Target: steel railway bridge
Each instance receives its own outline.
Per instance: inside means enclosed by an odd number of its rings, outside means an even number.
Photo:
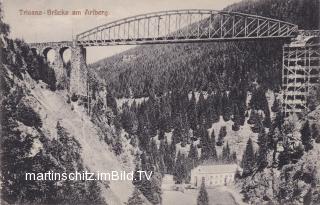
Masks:
[[[52,66],[54,67],[58,83],[64,84],[66,77],[65,63],[62,57],[65,50],[71,48],[71,73],[68,77],[70,81],[69,86],[70,92],[80,95],[86,95],[88,89],[86,79],[87,74],[86,59],[86,47],[96,46],[159,44],[195,42],[207,42],[220,41],[264,39],[295,39],[299,36],[307,41],[312,38],[319,37],[319,31],[315,31],[311,32],[307,31],[302,32],[298,30],[298,26],[294,24],[278,20],[255,15],[233,12],[209,10],[190,9],[188,10],[175,10],[149,13],[130,17],[114,21],[88,30],[77,35],[73,41],[34,43],[29,44],[36,51],[46,57],[49,50],[53,49],[57,53]],[[311,89],[307,88],[301,89],[303,83],[297,84],[297,81],[291,81],[302,75],[304,80],[309,78],[310,70],[313,69],[313,74],[319,78],[320,60],[319,50],[310,48],[305,44],[302,46],[296,46],[284,45],[284,63],[282,76],[285,94],[283,100],[285,113],[296,112],[302,112],[306,107],[306,98],[301,98],[300,92],[306,97]],[[305,51],[305,54],[292,54],[292,52],[298,52],[296,48]],[[305,63],[313,58],[317,59],[312,64],[312,69],[310,63]],[[299,59],[301,55],[304,55],[306,59],[301,63]],[[311,49],[313,54],[307,54]],[[302,73],[301,66],[305,68]],[[313,57],[308,59],[309,55]]]

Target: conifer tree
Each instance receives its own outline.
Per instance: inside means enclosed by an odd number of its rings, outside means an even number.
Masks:
[[[223,126],[220,128],[218,140],[216,144],[218,146],[222,146],[224,142],[224,137],[227,135],[226,126]]]
[[[263,123],[264,127],[269,128],[271,127],[271,120],[269,107],[266,107],[264,111],[265,116],[263,120]]]
[[[164,156],[164,160],[168,174],[173,174],[174,170],[175,159],[176,151],[175,145],[172,141],[170,145],[169,146],[166,137],[165,139],[165,149],[166,151]]]
[[[301,135],[301,139],[303,146],[304,144],[305,151],[308,151],[312,149],[313,148],[312,141],[311,133],[308,119],[304,124],[301,130],[300,131]]]
[[[197,105],[198,116],[199,124],[202,123],[201,120],[202,117],[205,117],[202,115],[205,115],[206,109],[206,103],[205,101],[203,92],[200,92],[199,99]]]
[[[258,114],[256,110],[252,109],[250,113],[249,119],[248,119],[247,123],[250,124],[255,124],[258,118]]]
[[[175,179],[178,184],[180,184],[186,179],[187,175],[187,166],[184,154],[181,154],[179,150],[175,164],[175,174],[174,172]]]
[[[190,135],[189,130],[190,132],[190,126],[188,120],[188,118],[186,114],[185,113],[182,117],[182,135],[181,146],[184,147],[185,147],[188,142],[189,144],[190,139]]]
[[[150,146],[149,144],[150,149],[147,150],[150,157],[150,163],[155,167],[157,167],[157,161],[158,163],[160,158],[159,157],[158,150],[156,142],[155,138],[154,140],[153,138],[150,142]]]
[[[208,194],[205,187],[205,183],[206,182],[202,181],[200,189],[197,200],[197,205],[209,205],[209,201]]]
[[[136,188],[135,187],[131,197],[128,200],[128,201],[127,205],[141,205],[145,204],[145,202],[142,197],[141,195],[142,195],[140,191]]]
[[[167,170],[165,162],[166,149],[166,145],[164,140],[162,140],[160,141],[159,152],[158,150],[159,156],[158,155],[159,163],[158,161],[159,165],[159,170],[161,174],[163,174],[167,173]]]
[[[172,136],[173,143],[177,144],[177,143],[181,142],[183,137],[183,133],[182,133],[183,131],[181,115],[178,115],[175,120],[174,124],[174,128]]]
[[[198,164],[198,151],[196,146],[194,146],[193,142],[190,146],[190,150],[188,154],[188,159],[191,163],[191,167],[193,168],[197,166]]]
[[[209,95],[207,98],[206,102],[207,106],[206,117],[206,128],[210,129],[209,128],[213,125],[212,124],[214,121],[213,116],[214,118],[214,114],[213,99],[213,95]]]
[[[268,136],[265,132],[265,131],[264,127],[259,134],[258,137],[258,142],[259,148],[258,150],[256,162],[257,162],[257,167],[259,171],[263,170],[268,164],[267,158],[268,152]]]
[[[213,160],[217,160],[217,153],[216,149],[215,145],[216,147],[215,134],[214,129],[212,129],[210,140],[211,156]]]
[[[121,141],[121,137],[119,136],[117,136],[113,145],[112,148],[116,155],[120,155],[123,151],[122,143]]]
[[[207,160],[208,160],[212,157],[211,150],[212,152],[211,144],[207,130],[206,131],[205,129],[204,134],[201,141],[201,159],[202,161]]]
[[[222,113],[224,121],[229,121],[231,119],[232,111],[231,103],[229,98],[226,92],[223,95],[221,100],[222,102],[223,113]]]
[[[312,137],[315,141],[316,143],[320,143],[320,129],[318,125],[316,124],[312,124],[311,128],[312,132]]]
[[[260,133],[262,129],[264,129],[263,123],[262,121],[262,117],[261,115],[257,115],[257,117],[254,122],[254,126],[250,128],[252,129],[251,130],[255,133]]]
[[[271,111],[276,113],[276,112],[280,111],[280,105],[279,100],[275,98],[273,104],[271,108]]]
[[[232,119],[234,123],[232,126],[232,130],[234,131],[238,131],[240,128],[240,119],[239,110],[237,104],[234,105],[233,117]]]
[[[242,161],[241,165],[242,163],[243,172],[243,176],[248,176],[253,173],[255,162],[255,155],[251,138],[249,138],[249,140],[247,142],[246,148],[243,155]]]
[[[236,163],[237,161],[237,153],[234,151],[231,156],[231,162]]]
[[[197,111],[196,100],[194,92],[192,92],[192,96],[189,102],[188,109],[188,119],[190,123],[190,126],[193,131],[195,131],[197,127],[197,121],[198,123],[197,116]]]
[[[226,163],[229,163],[231,161],[230,150],[228,142],[227,142],[226,146],[223,147],[222,154],[222,161]]]

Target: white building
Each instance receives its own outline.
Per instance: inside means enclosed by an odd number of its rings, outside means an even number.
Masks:
[[[235,174],[238,167],[237,164],[226,164],[222,165],[201,165],[191,170],[191,185],[197,188],[201,186],[202,181],[204,181],[207,188],[213,187],[215,186],[228,185],[233,183]]]

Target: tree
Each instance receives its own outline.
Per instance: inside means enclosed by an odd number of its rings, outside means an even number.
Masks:
[[[153,172],[150,182],[151,184],[152,200],[149,200],[154,204],[162,204],[162,195],[161,197],[162,191],[161,192],[162,175],[158,172]]]
[[[303,204],[306,205],[311,205],[312,203],[312,189],[309,189],[308,191],[303,198]]]
[[[174,122],[174,129],[172,135],[173,144],[174,143],[176,144],[182,141],[183,137],[183,131],[182,122],[181,115],[177,116]]]
[[[117,114],[117,103],[115,97],[109,92],[107,92],[106,99],[108,108],[109,107],[110,107],[115,115]]]
[[[218,146],[222,146],[224,142],[224,137],[227,135],[226,126],[223,126],[220,128],[218,140],[216,144]]]
[[[320,143],[320,129],[318,124],[312,124],[311,128],[312,130],[312,137],[315,141],[316,143]]]
[[[255,126],[251,127],[251,130],[255,133],[260,133],[262,129],[264,129],[263,123],[262,121],[262,117],[261,115],[257,115],[257,117],[254,123],[254,125]]]
[[[200,144],[201,142],[201,159],[202,161],[207,160],[209,160],[212,155],[211,152],[212,148],[211,150],[211,143],[209,138],[208,131],[203,127],[205,126],[202,126],[201,133]]]
[[[208,194],[205,187],[205,184],[204,180],[203,180],[201,185],[197,200],[197,205],[209,205],[209,201]]]
[[[168,172],[167,171],[166,165],[164,160],[166,153],[165,154],[166,150],[166,146],[168,145],[166,145],[164,140],[161,140],[160,143],[159,150],[158,154],[159,153],[157,157],[158,157],[158,164],[160,173],[163,175]]]
[[[40,127],[42,126],[42,122],[40,117],[39,114],[34,111],[33,108],[29,107],[30,106],[23,104],[25,103],[19,103],[16,108],[17,110],[17,112],[15,113],[17,120],[21,121],[23,123],[27,126],[33,127],[32,126],[36,127]]]
[[[261,110],[265,111],[266,108],[268,108],[268,102],[266,97],[264,88],[260,87],[256,89],[255,89],[252,94],[251,101],[250,99],[249,105],[252,109],[257,110]]]
[[[280,105],[279,100],[275,98],[275,99],[271,108],[271,111],[277,113],[280,109]]]
[[[263,122],[264,127],[269,128],[270,128],[271,124],[271,120],[269,108],[266,108],[264,112],[265,114],[265,116]]]
[[[181,184],[187,177],[187,173],[186,160],[184,154],[182,154],[179,152],[178,151],[177,158],[175,164],[175,174],[174,174],[176,182],[179,184]]]
[[[192,96],[189,102],[188,109],[188,120],[190,123],[190,125],[191,129],[195,131],[197,127],[198,122],[197,115],[197,111],[196,100],[194,92],[192,92]]]
[[[194,146],[193,142],[190,146],[190,150],[188,154],[188,161],[191,161],[191,167],[193,168],[197,166],[198,162],[198,150],[196,146]]]
[[[257,160],[256,158],[257,166],[258,170],[261,171],[268,165],[267,154],[268,156],[268,136],[265,132],[265,130],[263,127],[262,129],[258,136],[258,143],[259,147],[257,155]]]
[[[250,124],[255,124],[258,119],[258,114],[256,110],[252,109],[250,113],[249,119],[248,119],[247,123]]]
[[[320,97],[320,86],[318,82],[315,86],[312,86],[310,93],[307,99],[307,102],[309,110],[311,111],[315,110],[318,105],[319,107]]]
[[[127,205],[141,205],[145,204],[145,202],[142,197],[141,195],[142,195],[140,191],[136,188],[135,187],[131,197],[128,200],[128,201]]]
[[[117,136],[113,145],[112,148],[116,155],[120,155],[123,151],[122,143],[121,141],[121,137],[119,136]]]
[[[255,162],[255,155],[251,138],[249,138],[249,140],[247,142],[246,148],[243,155],[242,161],[243,175],[244,177],[248,176],[253,173]]]
[[[124,129],[130,134],[135,134],[137,130],[138,126],[138,121],[135,113],[131,111],[133,110],[129,108],[128,103],[124,103],[124,105],[122,107],[121,119],[121,123]]]
[[[234,107],[233,116],[232,120],[234,123],[232,126],[232,130],[234,131],[238,131],[240,128],[240,117],[239,110],[237,104],[235,104]]]
[[[199,124],[204,123],[203,121],[202,123],[202,117],[203,119],[206,111],[206,100],[204,99],[204,95],[202,91],[199,96],[199,99],[197,105],[198,116],[198,120]]]
[[[158,182],[159,174],[161,177],[161,174],[155,171],[154,171],[153,166],[150,161],[150,158],[144,153],[143,152],[140,156],[140,162],[141,166],[138,165],[140,164],[136,164],[134,179],[132,182],[135,186],[150,202],[156,201],[160,198],[158,197],[159,191],[159,180]],[[147,179],[145,175],[144,175],[140,178],[139,174],[138,174],[137,170],[141,170],[149,172],[153,171],[152,175],[151,180]]]
[[[215,148],[216,144],[215,139],[215,134],[214,129],[212,129],[210,141],[211,155],[212,159],[216,160],[217,159],[217,155],[216,146]]]
[[[312,141],[311,133],[309,123],[309,121],[307,120],[300,131],[301,135],[301,139],[303,146],[304,144],[305,151],[307,151],[307,152],[313,148]]]
[[[227,163],[231,161],[230,158],[231,160],[230,151],[230,150],[228,142],[227,141],[227,145],[223,147],[222,154],[222,158],[223,162]]]
[[[160,128],[158,136],[158,140],[163,140],[165,138],[165,134],[164,130],[163,130]]]
[[[240,124],[239,126],[238,122],[234,122],[234,124],[232,126],[232,130],[235,131],[239,131],[240,129]]]
[[[164,161],[167,169],[167,173],[169,174],[173,174],[174,172],[175,159],[176,153],[176,147],[174,143],[172,141],[170,145],[169,146],[166,138],[165,140],[165,150]]]

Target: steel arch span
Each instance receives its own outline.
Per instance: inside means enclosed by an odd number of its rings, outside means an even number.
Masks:
[[[255,39],[272,38],[286,38],[295,37],[298,30],[298,26],[290,23],[274,19],[259,16],[240,13],[210,10],[188,9],[190,10],[175,10],[149,13],[130,17],[114,21],[91,29],[77,35],[76,38],[76,44],[80,46],[98,46],[121,45],[154,44],[167,43],[213,41],[224,40]]]

